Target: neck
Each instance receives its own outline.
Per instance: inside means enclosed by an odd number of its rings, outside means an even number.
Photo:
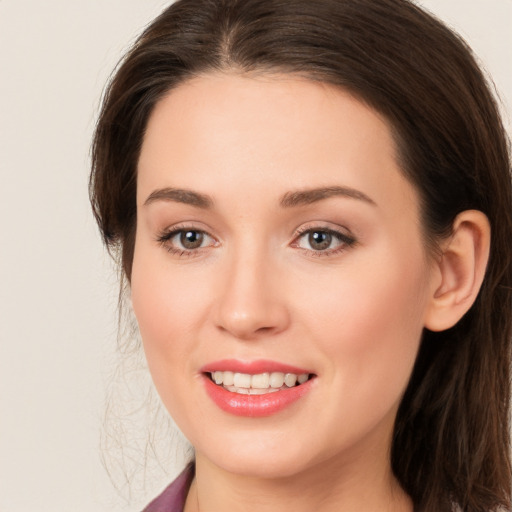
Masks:
[[[289,476],[272,479],[235,474],[217,466],[200,454],[196,456],[196,477],[191,487],[184,512],[209,512],[223,510],[231,512],[277,512],[293,510],[297,512],[337,512],[341,511],[360,512],[412,512],[413,507],[410,499],[401,488],[392,473],[386,457],[380,460],[373,458],[371,464],[341,463],[336,459],[326,461]]]

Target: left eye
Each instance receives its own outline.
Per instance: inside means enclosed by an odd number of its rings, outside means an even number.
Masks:
[[[354,240],[348,236],[332,230],[324,229],[311,229],[301,234],[296,244],[300,248],[319,252],[333,250],[345,245],[351,246],[354,242]]]

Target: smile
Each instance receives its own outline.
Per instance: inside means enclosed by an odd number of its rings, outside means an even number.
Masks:
[[[316,384],[317,376],[308,370],[272,361],[259,361],[245,362],[237,360],[224,360],[209,364],[201,369],[206,392],[215,405],[223,411],[236,416],[254,417],[263,417],[275,414],[287,408],[304,397]]]
[[[303,384],[309,380],[311,374],[305,373],[300,374],[277,372],[266,372],[253,375],[246,373],[241,373],[229,371],[215,371],[210,373],[211,380],[228,391],[234,393],[254,395],[259,395],[276,392]]]

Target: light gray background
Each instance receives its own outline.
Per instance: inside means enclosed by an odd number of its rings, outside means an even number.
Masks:
[[[142,27],[169,3],[162,0],[0,0],[0,512],[76,512],[138,510],[164,483],[163,479],[150,482],[144,491],[138,490],[129,506],[112,487],[100,462],[99,435],[103,421],[105,386],[114,363],[112,355],[116,340],[116,275],[101,245],[90,211],[87,195],[89,146],[102,88],[115,63]],[[461,32],[479,55],[500,89],[509,123],[512,101],[512,0],[424,0],[420,2]]]

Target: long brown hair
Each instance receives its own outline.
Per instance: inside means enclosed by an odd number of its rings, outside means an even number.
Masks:
[[[510,397],[512,307],[512,192],[509,147],[494,97],[468,46],[442,23],[407,0],[177,0],[147,28],[124,59],[106,90],[93,144],[90,194],[94,212],[107,247],[119,250],[122,268],[129,281],[135,240],[137,162],[147,121],[156,103],[170,89],[192,77],[214,71],[290,73],[342,87],[387,117],[396,139],[402,170],[420,193],[427,248],[434,248],[437,240],[449,233],[455,216],[465,209],[478,209],[488,216],[492,231],[491,254],[484,283],[474,306],[454,328],[438,333],[425,331],[416,364],[396,418],[391,457],[393,472],[418,509],[433,511],[451,510],[454,504],[469,512],[511,510]]]

